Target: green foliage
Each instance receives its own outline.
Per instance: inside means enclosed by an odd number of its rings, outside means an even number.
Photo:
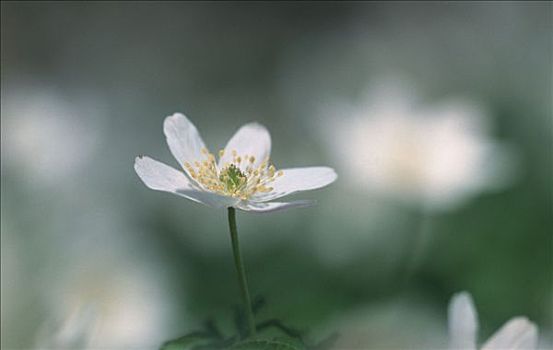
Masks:
[[[178,338],[165,343],[161,346],[160,350],[181,350],[192,349],[196,346],[205,344],[209,338],[206,338],[205,334],[198,332],[194,332]]]
[[[247,327],[244,314],[241,308],[236,308],[234,315],[234,324],[237,335],[226,336],[221,332],[212,320],[205,322],[202,330],[189,333],[176,339],[165,342],[161,347],[160,350],[238,350],[256,349],[267,350],[327,350],[332,346],[337,337],[333,335],[314,345],[309,345],[304,339],[303,332],[288,326],[282,321],[276,318],[263,321],[256,324],[256,329],[259,336],[252,337],[248,337]],[[261,297],[257,297],[252,304],[252,309],[255,315],[265,304],[265,300]]]
[[[260,337],[242,340],[231,344],[225,344],[225,342],[218,342],[216,339],[206,338],[204,334],[200,334],[200,332],[194,332],[163,344],[160,350],[189,350],[212,349],[245,350],[305,350],[308,348],[298,340],[283,337],[279,338],[270,338]]]
[[[292,340],[287,338],[255,338],[251,339],[247,339],[239,342],[231,346],[228,350],[303,350],[307,349],[301,342]]]

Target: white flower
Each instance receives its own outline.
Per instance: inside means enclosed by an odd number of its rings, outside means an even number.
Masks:
[[[462,349],[473,350],[477,348],[477,336],[478,326],[477,313],[470,295],[466,292],[462,292],[453,296],[449,306],[448,315],[449,324],[450,342],[449,349]],[[483,350],[533,350],[537,348],[537,341],[538,335],[537,327],[525,317],[515,317],[510,320],[491,337],[480,349]]]
[[[166,300],[167,295],[159,284],[159,280],[154,273],[144,268],[115,265],[109,256],[102,255],[95,265],[90,266],[90,261],[76,267],[78,273],[56,278],[48,293],[50,316],[43,324],[36,337],[36,348],[41,349],[140,349],[153,348],[162,340],[166,333],[168,304]]]
[[[96,153],[101,145],[103,112],[102,104],[91,98],[84,98],[76,94],[73,100],[50,89],[39,89],[28,87],[8,94],[2,105],[2,122],[4,123],[2,131],[2,154],[8,166],[16,166],[20,177],[34,184],[44,186],[65,187],[70,180],[78,178],[77,174],[89,165],[91,159]]]
[[[183,172],[148,157],[140,156],[135,159],[135,170],[146,186],[152,189],[176,194],[205,205],[216,208],[233,207],[247,211],[266,212],[293,207],[302,207],[312,205],[312,201],[271,202],[276,199],[296,192],[320,188],[328,185],[336,180],[337,176],[333,169],[326,167],[311,167],[276,170],[269,160],[271,144],[270,136],[266,128],[256,123],[247,124],[240,128],[229,141],[224,150],[219,151],[219,162],[207,149],[195,126],[183,114],[177,113],[166,118],[164,122],[164,132],[171,152],[183,169]]]
[[[419,106],[408,88],[384,85],[375,88],[362,105],[338,113],[351,115],[346,123],[342,118],[328,124],[328,133],[335,142],[330,150],[348,173],[356,188],[367,189],[370,193],[383,195],[409,202],[419,203],[430,209],[449,209],[459,205],[481,191],[501,187],[512,178],[512,156],[503,145],[493,140],[488,134],[488,120],[481,107],[465,99],[452,99],[428,106]]]

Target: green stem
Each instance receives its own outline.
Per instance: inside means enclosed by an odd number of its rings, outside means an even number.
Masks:
[[[250,336],[255,336],[256,332],[255,324],[249,292],[245,273],[245,269],[242,260],[239,245],[236,221],[235,209],[229,206],[228,211],[228,218],[235,265],[238,275],[239,284],[245,309],[245,312],[247,319]]]

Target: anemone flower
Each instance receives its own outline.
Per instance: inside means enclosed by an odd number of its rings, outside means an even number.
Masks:
[[[453,296],[449,306],[448,316],[449,324],[450,342],[449,349],[454,349],[473,350],[477,349],[477,336],[478,326],[477,313],[470,295],[466,292],[462,292]],[[538,335],[537,327],[525,317],[514,317],[505,324],[488,339],[480,349],[483,350],[533,350],[537,348],[537,341]]]
[[[311,190],[327,186],[338,178],[333,169],[326,167],[307,167],[277,170],[270,162],[271,139],[266,127],[256,123],[249,123],[240,128],[229,141],[224,149],[218,152],[219,160],[209,152],[195,127],[183,114],[177,113],[165,118],[164,131],[170,151],[183,169],[183,172],[145,156],[138,156],[135,161],[135,170],[146,186],[152,189],[176,194],[205,205],[216,208],[232,207],[247,211],[266,212],[288,208],[308,206],[314,203],[310,201],[272,202],[276,199],[300,191]]]
[[[455,97],[437,101],[433,103],[422,103],[412,90],[402,85],[378,83],[361,104],[348,107],[338,111],[340,117],[332,118],[325,124],[324,133],[330,135],[329,150],[341,165],[355,190],[365,190],[371,194],[421,206],[426,210],[437,212],[457,209],[479,194],[503,189],[514,180],[516,173],[516,156],[511,146],[495,139],[491,132],[492,120],[486,112],[486,108],[470,99]],[[350,115],[345,123],[343,114]]]
[[[255,335],[256,327],[254,321],[244,268],[240,252],[236,224],[235,208],[246,211],[267,212],[294,207],[305,207],[314,203],[304,200],[285,202],[274,202],[273,200],[296,192],[317,189],[328,185],[338,178],[333,169],[326,167],[308,167],[277,170],[270,162],[271,139],[266,127],[256,123],[250,123],[241,127],[228,142],[225,148],[218,152],[218,158],[207,149],[196,127],[183,114],[177,113],[166,118],[164,122],[164,131],[170,151],[183,169],[178,170],[145,156],[138,156],[135,161],[135,171],[147,187],[155,190],[169,192],[214,208],[228,208],[228,218],[235,265],[243,301],[245,307],[250,335]]]

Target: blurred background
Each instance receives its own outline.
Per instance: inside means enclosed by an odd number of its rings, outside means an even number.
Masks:
[[[162,130],[164,116],[183,111],[194,122],[211,150],[220,150],[240,125],[256,120],[270,129],[273,142],[272,160],[277,167],[332,165],[341,177],[328,188],[295,196],[319,201],[317,207],[262,215],[238,212],[238,227],[252,294],[263,296],[267,302],[258,319],[276,317],[306,332],[313,342],[337,331],[340,335],[336,349],[408,348],[439,349],[447,343],[447,303],[454,293],[465,290],[473,295],[479,314],[481,342],[513,316],[526,315],[540,327],[540,348],[551,349],[552,271],[552,10],[549,2],[423,3],[391,2],[258,3],[132,2],[1,2],[1,344],[4,349],[67,348],[149,349],[201,326],[206,319],[214,319],[227,334],[232,331],[232,314],[240,299],[232,258],[225,212],[204,207],[178,197],[146,189],[133,170],[134,157],[143,153],[177,167],[166,145]]]

